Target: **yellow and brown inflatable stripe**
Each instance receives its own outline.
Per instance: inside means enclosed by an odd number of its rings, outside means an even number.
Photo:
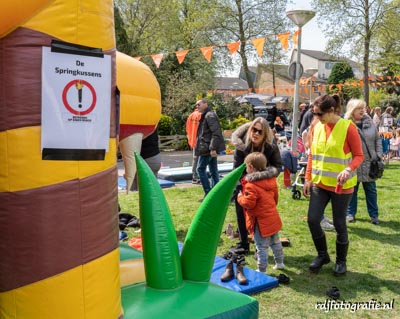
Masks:
[[[0,81],[2,88],[0,99],[0,303],[0,317],[7,319],[21,319],[74,318],[78,319],[119,318],[121,313],[118,247],[116,141],[117,123],[115,98],[110,103],[111,112],[109,150],[104,161],[41,161],[40,133],[41,119],[41,68],[42,46],[50,46],[53,39],[102,49],[104,53],[112,56],[112,84],[110,88],[112,97],[116,88],[115,65],[115,44],[113,18],[113,4],[111,0],[79,0],[31,1],[13,0],[0,3],[0,13],[11,12],[25,5],[24,9],[14,15],[15,19],[8,17],[0,22],[1,37],[0,42]]]

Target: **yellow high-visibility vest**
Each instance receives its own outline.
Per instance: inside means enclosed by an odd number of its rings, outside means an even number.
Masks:
[[[352,160],[352,153],[345,154],[343,150],[344,143],[346,138],[349,125],[353,125],[350,120],[346,120],[341,118],[335,125],[328,139],[327,140],[324,124],[319,123],[315,126],[311,149],[312,153],[312,165],[311,180],[315,183],[321,183],[327,186],[335,187],[337,183],[337,175],[347,167]],[[355,186],[357,182],[357,177],[356,172],[352,172],[350,177],[343,186],[343,189],[347,189]]]

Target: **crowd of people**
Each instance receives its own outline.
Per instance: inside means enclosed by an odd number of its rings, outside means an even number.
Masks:
[[[371,111],[364,100],[352,99],[346,105],[344,114],[341,114],[342,107],[339,95],[324,94],[316,99],[311,105],[303,103],[299,107],[301,111],[298,123],[298,129],[304,148],[302,155],[307,164],[304,178],[303,195],[309,199],[307,219],[311,239],[316,251],[316,256],[309,265],[309,271],[316,272],[331,261],[328,251],[325,231],[336,231],[336,256],[333,274],[339,276],[345,274],[347,270],[346,262],[349,243],[347,223],[354,223],[356,219],[359,185],[363,186],[367,209],[371,224],[379,225],[379,211],[376,180],[368,175],[371,161],[384,156],[380,132],[391,132],[395,133],[392,144],[397,153],[400,143],[400,127],[396,128],[400,121],[393,117],[393,107],[387,107],[383,113],[378,106]],[[277,178],[284,168],[282,150],[278,147],[277,138],[285,132],[283,122],[278,116],[272,125],[264,117],[256,117],[253,121],[243,124],[232,133],[231,141],[235,146],[233,161],[233,169],[245,163],[246,168],[232,196],[235,206],[239,242],[231,249],[246,254],[250,252],[249,234],[254,239],[258,271],[265,273],[268,265],[268,250],[271,246],[275,262],[274,269],[284,269],[284,256],[279,234],[282,227],[282,221],[277,210],[278,198]],[[192,171],[193,175],[192,182],[201,184],[205,195],[199,199],[200,203],[220,180],[217,157],[225,148],[225,142],[216,112],[209,105],[208,99],[198,100],[186,123],[186,131],[189,145],[193,152]],[[157,130],[143,142],[142,153],[156,174],[159,168],[160,156],[158,147],[154,147],[154,143],[158,143]],[[332,221],[325,217],[325,211],[329,202],[332,208]]]
[[[358,99],[353,99],[348,102],[343,116],[341,101],[338,95],[321,95],[311,105],[302,103],[298,126],[299,132],[306,150],[304,154],[307,164],[303,190],[303,195],[309,199],[307,219],[311,238],[316,250],[316,256],[309,265],[309,271],[318,272],[322,266],[331,262],[324,231],[331,230],[336,231],[336,256],[333,274],[339,276],[345,274],[347,270],[346,262],[349,244],[347,223],[355,223],[356,219],[359,185],[363,186],[367,208],[371,223],[375,225],[379,225],[379,211],[376,184],[376,180],[369,177],[368,172],[371,161],[383,155],[381,138],[378,131],[389,131],[397,124],[393,116],[393,108],[389,106],[381,115],[381,108],[374,108],[371,115],[366,103]],[[267,267],[268,248],[271,247],[275,261],[274,269],[284,269],[282,245],[279,238],[279,231],[283,226],[277,210],[278,196],[277,177],[283,169],[281,151],[277,144],[277,137],[284,134],[284,127],[278,116],[272,126],[264,117],[257,117],[251,122],[243,124],[232,133],[231,141],[235,146],[233,168],[245,163],[246,169],[232,196],[235,206],[239,243],[232,249],[246,253],[250,251],[249,235],[254,238],[258,271],[265,272]],[[198,162],[196,171],[202,184],[205,196],[218,181],[217,177],[212,173],[216,166],[216,157],[223,148],[223,139],[216,114],[210,109],[206,100],[202,99],[196,105],[201,113],[195,145],[191,145],[196,156],[203,157],[202,163]],[[325,217],[325,210],[329,202],[332,208],[332,221]],[[208,164],[213,182],[210,186],[204,169]],[[395,132],[397,146],[400,142],[400,127]]]

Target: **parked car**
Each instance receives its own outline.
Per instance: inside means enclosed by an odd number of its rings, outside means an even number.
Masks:
[[[288,110],[280,109],[278,109],[277,104],[276,102],[266,102],[264,106],[253,106],[253,117],[262,117],[266,119],[269,123],[270,127],[273,128],[274,126],[274,122],[277,116],[279,116],[283,122],[285,126],[290,126],[290,122],[289,122],[287,114]]]

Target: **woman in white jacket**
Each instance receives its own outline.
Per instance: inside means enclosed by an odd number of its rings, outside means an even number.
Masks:
[[[345,118],[353,121],[358,128],[361,139],[364,156],[364,160],[357,170],[357,183],[354,189],[353,196],[348,207],[347,216],[347,222],[355,222],[355,217],[357,210],[357,194],[360,182],[362,184],[364,189],[368,213],[369,214],[371,223],[376,225],[379,224],[378,213],[378,209],[376,185],[375,179],[369,178],[369,169],[371,161],[372,160],[377,158],[377,156],[382,157],[382,142],[377,129],[372,120],[366,113],[366,104],[364,101],[356,99],[351,99],[348,103],[346,109]]]

